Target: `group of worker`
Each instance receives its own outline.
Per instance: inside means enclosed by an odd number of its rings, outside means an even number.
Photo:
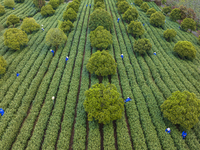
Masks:
[[[124,57],[122,53],[121,56],[121,57],[123,61],[123,57]],[[156,52],[152,53],[155,55],[156,55]]]
[[[182,135],[183,139],[185,139],[185,138],[187,135],[188,134],[184,131],[183,130]],[[170,128],[168,128],[164,131],[170,134],[171,131]]]
[[[89,5],[91,9],[91,4],[89,4]],[[86,8],[88,5],[87,3]]]

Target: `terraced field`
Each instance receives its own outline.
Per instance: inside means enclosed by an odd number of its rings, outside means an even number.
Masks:
[[[166,24],[164,28],[156,28],[149,24],[149,19],[143,11],[138,7],[133,5],[139,12],[139,21],[144,23],[145,32],[144,37],[150,40],[152,47],[151,53],[142,57],[134,53],[133,44],[136,40],[126,32],[128,24],[122,20],[117,23],[117,18],[123,16],[117,11],[116,0],[104,0],[106,9],[112,17],[114,25],[111,31],[113,38],[113,43],[109,49],[109,53],[114,57],[117,63],[117,74],[103,79],[103,83],[114,83],[124,100],[129,96],[133,100],[125,104],[125,110],[122,119],[118,120],[106,125],[99,125],[96,121],[88,122],[86,113],[83,106],[84,98],[85,100],[84,92],[94,84],[99,82],[97,77],[87,71],[86,65],[92,53],[98,50],[91,47],[89,35],[90,31],[88,26],[90,15],[93,12],[94,0],[82,0],[79,9],[73,30],[67,35],[68,39],[64,46],[59,48],[53,56],[49,50],[52,48],[45,44],[45,37],[49,29],[58,27],[58,20],[62,20],[63,13],[67,7],[68,3],[61,4],[56,10],[54,15],[46,18],[41,16],[41,14],[36,12],[31,0],[25,0],[24,3],[16,5],[14,10],[6,9],[6,13],[0,17],[0,23],[5,25],[7,17],[12,14],[22,17],[33,17],[39,24],[44,26],[44,31],[40,30],[33,34],[28,35],[29,41],[27,47],[19,51],[12,51],[3,44],[3,34],[6,29],[0,31],[0,53],[7,62],[8,65],[6,74],[0,78],[0,108],[3,108],[5,112],[0,118],[0,150],[38,150],[42,149],[47,150],[63,150],[70,149],[79,150],[83,149],[94,150],[102,149],[109,150],[128,150],[132,149],[139,150],[143,150],[147,149],[154,150],[200,150],[200,121],[194,128],[187,132],[187,137],[184,141],[181,136],[182,128],[178,128],[169,121],[163,117],[159,106],[174,92],[178,90],[182,91],[186,90],[195,93],[200,100],[200,47],[197,43],[197,38],[190,33],[181,31],[178,24],[166,17]],[[174,45],[179,41],[185,41],[189,41],[193,44],[197,51],[196,59],[192,61],[180,59],[177,55],[172,52]],[[169,28],[176,29],[177,35],[172,42],[167,42],[163,37],[163,31]],[[148,2],[148,5],[159,11],[161,10],[154,2]],[[167,134],[164,129],[171,127],[171,133]],[[65,61],[65,56],[70,57],[66,65]],[[123,52],[124,57],[123,62],[120,56]],[[125,0],[130,4],[134,1],[132,0]],[[16,77],[16,72],[20,72],[20,76]],[[85,7],[91,3],[92,7]],[[55,96],[55,100],[52,100],[52,96]],[[153,55],[155,51],[157,55]]]

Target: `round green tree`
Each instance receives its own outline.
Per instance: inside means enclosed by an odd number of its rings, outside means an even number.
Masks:
[[[190,130],[195,124],[199,122],[198,116],[199,118],[200,114],[200,101],[196,96],[194,93],[191,93],[187,91],[182,92],[178,91],[177,91],[173,93],[172,94],[168,99],[164,101],[164,103],[160,106],[165,118],[166,118],[172,122],[174,124],[178,124],[184,128]]]
[[[80,1],[78,0],[73,0],[74,4],[75,2],[79,7],[80,5]]]
[[[96,2],[100,2],[104,3],[104,0],[94,0],[94,4],[98,3]]]
[[[15,24],[20,23],[20,21],[19,17],[18,17],[13,14],[12,14],[8,16],[6,23],[8,26],[13,25],[13,28]]]
[[[143,4],[143,0],[134,0],[134,2],[137,6],[141,6]]]
[[[66,20],[70,20],[71,22],[75,21],[77,17],[77,13],[75,12],[73,8],[70,8],[66,10],[63,14],[63,19]]]
[[[66,10],[69,10],[67,9],[71,8],[76,12],[78,12],[79,8],[79,5],[78,4],[74,2],[70,2],[67,6]]]
[[[186,31],[189,29],[191,29],[191,33],[192,31],[196,31],[196,23],[193,19],[189,18],[185,18],[181,23],[181,29],[182,29]]]
[[[55,11],[52,7],[51,5],[45,5],[47,6],[43,6],[41,9],[41,15],[44,16],[50,16],[54,14],[55,12]]]
[[[22,3],[26,0],[15,0],[16,3]]]
[[[22,26],[21,24],[21,29],[25,31],[27,33],[33,33],[31,32],[36,31],[40,29],[40,25],[36,22],[34,18],[25,18],[23,21]]]
[[[180,19],[182,20],[186,18],[187,14],[187,10],[186,6],[181,5],[179,8],[180,10],[181,18]]]
[[[125,20],[129,23],[132,21],[138,20],[137,19],[139,15],[137,10],[135,10],[137,9],[133,7],[133,8],[130,7],[122,16],[123,20]]]
[[[0,16],[4,14],[5,14],[5,12],[4,5],[3,7],[0,3]]]
[[[143,35],[145,31],[141,22],[135,21],[131,21],[131,22],[128,26],[128,30],[127,28],[128,33],[133,35],[134,38],[137,38],[135,37]]]
[[[170,19],[173,21],[180,20],[181,18],[181,13],[180,9],[176,8],[172,10],[170,14]]]
[[[21,47],[27,44],[29,40],[27,34],[25,33],[26,32],[16,28],[11,28],[7,30],[6,30],[3,36],[4,36],[4,45],[5,45],[14,50],[20,50]]]
[[[45,6],[45,0],[33,0],[33,2],[35,6],[36,7],[40,9],[44,6]]]
[[[6,68],[7,64],[5,59],[1,56],[0,57],[0,75],[5,74],[6,70]]]
[[[154,12],[155,14],[156,10],[155,8],[151,8],[147,10],[146,14],[149,18]]]
[[[165,16],[160,12],[157,12],[153,13],[150,17],[150,24],[155,25],[157,27],[161,26],[165,24]]]
[[[139,7],[145,12],[147,12],[148,8],[149,10],[149,6],[146,2],[144,3]]]
[[[137,52],[142,55],[143,54],[147,53],[146,52],[151,50],[152,46],[152,45],[148,39],[144,38],[142,39],[137,39],[139,40],[135,41],[134,46],[134,51]]]
[[[62,31],[66,33],[67,32],[71,30],[74,26],[72,22],[69,20],[65,21],[63,21],[59,27]]]
[[[49,5],[51,5],[53,9],[56,9],[59,5],[59,0],[50,0],[48,4]],[[69,4],[68,3],[68,5],[69,5]]]
[[[124,1],[125,2],[127,1],[125,0],[118,0],[116,4],[117,8],[119,4]]]
[[[98,76],[103,76],[114,75],[116,72],[117,64],[114,59],[109,53],[110,52],[103,50],[104,51],[100,51],[98,50],[97,52],[93,53],[86,66],[87,69],[91,74],[94,73]]]
[[[90,32],[90,36],[91,46],[94,47],[95,47],[101,50],[104,49],[105,49],[110,45],[113,43],[112,38],[112,34],[108,31],[106,29],[105,30],[103,26],[98,26],[95,30]]]
[[[119,3],[117,10],[121,13],[123,13],[127,11],[130,6],[128,3],[129,2],[123,1]]]
[[[95,30],[98,26],[103,26],[105,29],[110,30],[110,29],[113,25],[112,17],[110,15],[106,10],[102,9],[97,9],[90,15],[89,26],[89,27],[91,31]]]
[[[93,119],[98,120],[98,123],[106,124],[118,119],[121,119],[122,116],[124,111],[124,101],[121,97],[120,99],[120,95],[117,91],[117,89],[114,84],[112,84],[108,83],[105,87],[103,83],[99,84],[98,83],[94,85],[91,88],[85,92],[85,96],[86,98],[83,104],[88,117],[88,121],[92,121]]]
[[[171,41],[173,37],[174,38],[176,36],[177,32],[173,29],[166,29],[168,30],[164,31],[163,35],[164,37],[167,41]]]
[[[162,13],[167,14],[170,12],[171,12],[172,8],[171,10],[171,6],[166,6],[168,7],[164,7],[162,10]]]
[[[64,32],[60,29],[58,28],[51,28],[47,33],[46,38],[46,42],[47,44],[52,46],[57,48],[56,49],[57,51],[58,46],[65,43],[67,39],[67,37]]]
[[[103,2],[97,2],[94,6],[94,10],[99,9],[105,9],[105,6]]]
[[[186,57],[184,58],[194,59],[196,56],[196,50],[194,46],[193,46],[191,42],[187,41],[178,41],[175,45],[173,49],[173,51],[177,52],[180,57],[182,58]]]
[[[4,0],[4,6],[10,8],[14,8],[15,4],[14,0]]]

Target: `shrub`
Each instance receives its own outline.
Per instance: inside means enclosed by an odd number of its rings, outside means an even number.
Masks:
[[[122,18],[128,22],[129,23],[132,21],[138,20],[137,19],[139,15],[137,10],[135,9],[137,8],[132,7],[134,8],[130,7],[122,16]]]
[[[20,21],[19,17],[16,16],[12,14],[8,16],[6,23],[8,26],[13,25],[13,28],[15,24],[20,23]]]
[[[124,110],[124,101],[121,97],[120,99],[120,95],[117,91],[117,89],[114,84],[107,83],[106,88],[103,83],[99,84],[98,83],[94,85],[91,88],[85,92],[85,96],[86,98],[83,104],[86,112],[88,113],[88,121],[92,121],[94,117],[96,121],[97,119],[98,121],[98,123],[102,123],[105,124],[110,123],[110,122],[121,118],[123,114]]]
[[[97,2],[101,2],[104,3],[104,0],[94,0],[95,5]]]
[[[141,22],[135,21],[131,21],[131,22],[128,26],[128,30],[127,28],[128,33],[132,34],[134,37],[135,39],[135,37],[143,35],[145,31]]]
[[[16,3],[22,3],[26,0],[15,0]]]
[[[137,39],[139,40],[135,41],[134,46],[134,51],[139,53],[140,54],[145,54],[146,52],[151,50],[152,46],[152,45],[148,39],[144,38],[145,39]]]
[[[193,9],[189,8],[188,8],[187,12],[187,16],[186,14],[187,18],[192,18],[194,21],[196,17],[196,14]]]
[[[117,10],[121,13],[123,13],[127,11],[127,9],[131,6],[127,3],[129,2],[123,1],[119,3]]]
[[[105,9],[105,7],[104,3],[100,2],[97,2],[94,6],[94,10],[99,9]]]
[[[155,14],[156,10],[155,8],[151,8],[147,10],[146,14],[149,18],[154,12]]]
[[[176,32],[174,29],[166,29],[168,30],[164,31],[163,36],[164,34],[164,38],[168,41],[171,41],[173,37],[174,38],[175,37],[177,33]]]
[[[110,30],[110,29],[113,25],[112,17],[110,15],[106,10],[102,9],[97,9],[90,15],[89,26],[89,27],[91,31],[95,30],[98,26],[103,26],[105,29]]]
[[[6,68],[7,64],[5,59],[1,56],[0,57],[0,75],[5,74],[6,70]]]
[[[91,46],[94,47],[95,47],[101,50],[104,49],[105,49],[110,45],[111,45],[113,41],[112,40],[112,34],[108,31],[106,29],[105,30],[103,26],[98,26],[95,30],[90,32],[90,36]]]
[[[161,26],[165,24],[165,16],[160,12],[155,12],[157,13],[153,13],[150,17],[150,24],[155,25],[157,27]]]
[[[198,42],[200,45],[200,34],[198,38]]]
[[[4,6],[10,8],[14,8],[15,4],[14,0],[4,0]]]
[[[79,7],[80,5],[80,1],[78,0],[73,0],[74,4],[75,2]]]
[[[149,6],[146,2],[144,3],[139,7],[145,12],[147,12],[148,8],[149,10]]]
[[[185,18],[181,23],[181,29],[182,29],[186,31],[189,29],[191,29],[191,33],[192,31],[196,31],[196,23],[193,19],[189,18]]]
[[[164,116],[174,124],[178,124],[182,126],[183,128],[187,129],[191,129],[195,124],[199,122],[198,116],[199,118],[200,114],[200,101],[196,96],[194,93],[191,93],[187,91],[182,92],[178,91],[177,91],[173,93],[172,94],[166,101],[165,99],[164,103],[160,106],[161,108],[162,113],[163,111]]]
[[[141,6],[143,4],[143,0],[135,0],[134,2],[137,6]]]
[[[55,12],[55,11],[52,7],[51,5],[45,5],[47,6],[43,6],[41,9],[41,15],[44,16],[49,16],[54,14]]]
[[[187,14],[187,10],[186,6],[181,5],[179,8],[180,10],[181,17],[180,18],[181,20],[185,19]]]
[[[74,26],[72,22],[69,20],[65,21],[63,21],[59,27],[62,31],[66,33],[67,32],[71,30]]]
[[[170,14],[170,19],[174,21],[179,20],[180,20],[181,16],[180,9],[176,8],[172,10]]]
[[[33,0],[34,5],[38,8],[41,9],[44,5],[45,7],[45,0]]]
[[[171,6],[167,6],[169,7],[164,7],[162,10],[163,13],[166,14],[167,14],[172,11]]]
[[[4,5],[3,7],[0,3],[0,16],[4,14],[5,14],[5,12]]]
[[[65,20],[69,20],[73,22],[75,19],[76,21],[77,15],[77,14],[74,10],[73,8],[70,8],[64,12],[63,15],[63,19]]]
[[[49,5],[51,5],[53,9],[56,9],[59,5],[59,0],[50,0],[48,4]],[[69,2],[68,6],[70,4]]]
[[[3,36],[4,36],[4,45],[5,45],[14,50],[20,50],[20,47],[25,45],[27,44],[29,40],[27,34],[25,33],[26,32],[16,28],[11,28],[7,30],[6,30]]]
[[[74,2],[70,2],[67,6],[66,11],[70,8],[71,8],[76,12],[78,12],[79,8],[79,5],[78,4]]]
[[[61,29],[57,28],[51,28],[47,33],[46,37],[46,41],[47,45],[50,45],[56,47],[56,51],[58,47],[58,46],[65,43],[67,39],[67,37],[63,31]]]
[[[31,32],[36,31],[40,29],[40,25],[37,23],[36,22],[34,18],[25,18],[23,21],[22,25],[21,26],[21,30],[23,30],[27,33],[33,33]]]
[[[194,46],[193,46],[191,42],[187,41],[178,41],[175,45],[173,49],[173,51],[177,52],[180,57],[182,58],[186,57],[187,58],[192,59],[196,57],[196,50]]]
[[[121,2],[126,2],[126,0],[118,0],[116,4],[117,8],[118,6]]]

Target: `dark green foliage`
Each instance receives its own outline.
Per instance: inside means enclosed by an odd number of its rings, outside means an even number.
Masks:
[[[142,39],[137,39],[139,40],[135,41],[134,46],[134,51],[137,52],[142,55],[143,54],[147,53],[146,52],[151,50],[152,46],[152,45],[148,39],[144,38]]]
[[[67,6],[66,11],[70,8],[71,8],[76,12],[78,12],[79,8],[79,5],[75,2],[70,2]]]
[[[166,101],[165,99],[164,103],[160,106],[161,108],[162,113],[163,111],[164,116],[174,124],[178,124],[182,126],[183,128],[188,129],[190,130],[195,124],[199,122],[198,116],[199,118],[200,114],[200,101],[196,96],[194,93],[191,93],[187,91],[182,92],[178,91],[177,91],[173,93],[172,94]]]
[[[164,37],[167,41],[171,41],[173,37],[174,38],[176,36],[177,32],[173,29],[166,29],[168,30],[164,31],[163,35]]]
[[[69,20],[65,21],[63,21],[59,27],[62,31],[66,33],[67,32],[71,30],[74,26],[72,22]]]
[[[53,9],[56,9],[59,5],[59,0],[50,0],[48,4],[49,5],[51,5]]]
[[[147,12],[148,8],[149,10],[149,6],[146,2],[144,3],[139,7],[145,12]]]
[[[27,33],[33,33],[31,32],[36,31],[40,29],[40,25],[37,23],[36,22],[34,18],[25,18],[23,21],[22,25],[21,26],[21,30],[23,30]]]
[[[196,50],[194,46],[193,46],[191,42],[187,41],[180,41],[176,43],[173,49],[173,51],[177,52],[180,57],[182,58],[186,57],[184,58],[193,59],[196,57]]]
[[[99,9],[105,9],[105,6],[103,2],[97,2],[94,6],[94,10]]]
[[[100,2],[104,3],[104,0],[94,0],[94,4],[98,3],[96,2]]]
[[[181,5],[179,8],[180,10],[181,18],[180,19],[182,20],[186,18],[187,14],[187,10],[186,6]]]
[[[130,6],[128,3],[129,2],[123,1],[119,3],[117,10],[121,13],[123,13],[127,11]]]
[[[4,36],[4,45],[5,45],[14,50],[20,50],[20,47],[25,45],[27,44],[29,40],[27,34],[25,33],[26,32],[16,28],[11,28],[7,30],[6,31],[3,36]]]
[[[134,37],[135,39],[135,37],[143,35],[145,31],[141,22],[135,21],[131,21],[131,22],[128,26],[128,30],[127,28],[128,33],[132,34]]]
[[[80,5],[80,1],[78,0],[73,0],[74,4],[75,2],[79,7]]]
[[[38,8],[41,9],[44,5],[45,7],[45,0],[33,0],[34,5]]]
[[[171,10],[171,6],[166,6],[168,7],[164,7],[162,10],[162,12],[165,14],[169,14],[167,13],[171,12],[172,8]]]
[[[14,0],[4,0],[4,6],[10,8],[14,8],[15,4]]]
[[[155,14],[156,10],[155,8],[151,8],[147,10],[146,14],[149,18],[154,12]]]
[[[70,20],[71,22],[75,21],[77,17],[77,13],[75,12],[73,8],[70,8],[66,10],[63,14],[63,19],[66,20]]]
[[[126,2],[126,0],[118,0],[116,4],[117,8],[118,6],[121,2]]]
[[[134,2],[137,6],[141,6],[143,4],[143,0],[134,0]]]
[[[104,49],[105,49],[110,45],[111,45],[113,41],[112,40],[112,34],[108,31],[106,29],[105,30],[103,26],[98,26],[95,30],[90,32],[90,36],[91,46],[94,47],[95,47],[101,50]]]
[[[0,75],[3,74],[5,74],[6,70],[6,68],[7,64],[5,59],[1,56],[0,57]]]
[[[185,18],[181,23],[181,29],[182,29],[186,31],[189,29],[191,29],[191,33],[192,31],[196,31],[196,23],[193,19],[189,18]]]
[[[16,3],[22,3],[26,0],[15,0]]]
[[[52,7],[51,5],[45,5],[47,6],[43,6],[41,10],[41,15],[44,16],[49,16],[54,14],[55,12],[55,11]]]
[[[138,20],[137,19],[139,15],[137,10],[135,9],[137,8],[131,7],[122,15],[122,18],[128,22],[129,23],[132,21]]]
[[[114,84],[107,83],[106,88],[103,83],[99,84],[98,83],[94,85],[91,88],[85,92],[85,96],[86,98],[83,104],[86,112],[88,113],[88,121],[92,121],[94,117],[96,121],[97,119],[99,124],[100,123],[106,124],[118,119],[121,119],[122,116],[124,111],[124,102],[122,98],[120,98],[120,94],[117,91],[117,89]]]
[[[110,15],[106,10],[102,9],[97,9],[90,15],[89,26],[89,27],[91,31],[95,30],[98,26],[103,26],[105,29],[110,30],[110,29],[113,25],[112,17]]]
[[[4,14],[5,14],[5,12],[4,5],[3,7],[0,3],[0,16]]]
[[[170,14],[170,19],[174,21],[181,19],[181,15],[180,11],[181,13],[180,9],[176,8],[172,10]]]
[[[20,22],[20,21],[19,17],[18,17],[13,14],[12,14],[8,16],[6,23],[8,26],[13,25],[14,28],[14,25]]]
[[[165,16],[160,12],[157,12],[153,13],[150,17],[150,24],[155,25],[157,27],[161,26],[165,24]]]

